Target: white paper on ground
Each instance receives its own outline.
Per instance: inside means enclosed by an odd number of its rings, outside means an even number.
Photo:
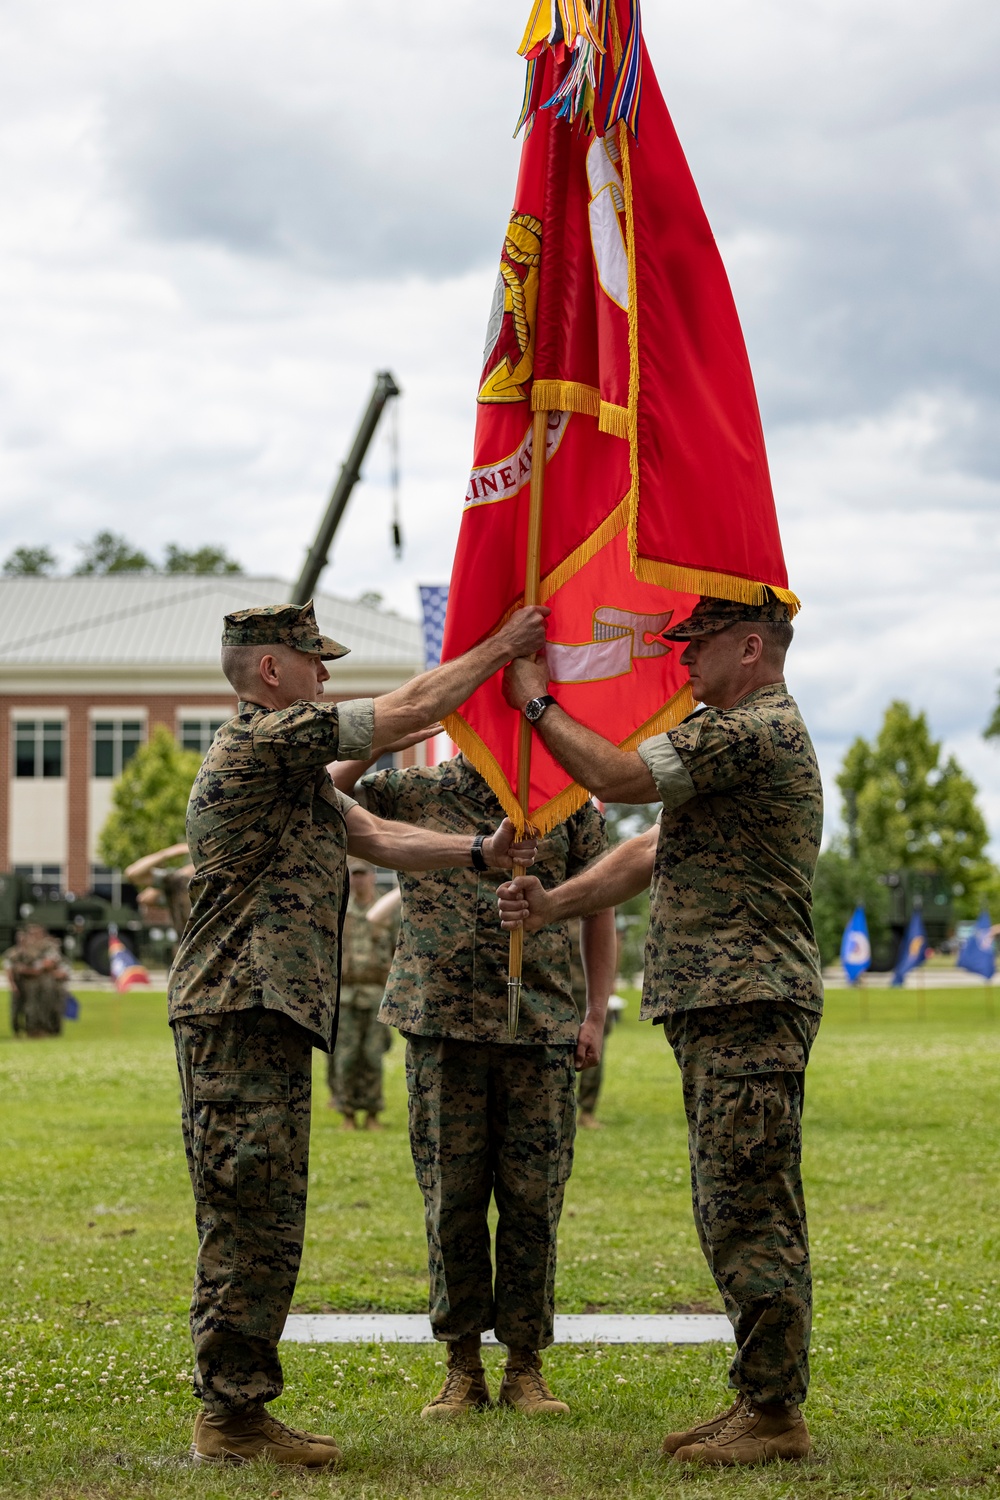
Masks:
[[[690,1344],[733,1341],[731,1325],[724,1315],[675,1314],[671,1315],[557,1315],[555,1319],[555,1343],[560,1344]],[[290,1314],[282,1336],[285,1342],[312,1343],[434,1342],[429,1319],[423,1315],[383,1314]],[[484,1344],[497,1344],[496,1336],[491,1332],[482,1335]]]

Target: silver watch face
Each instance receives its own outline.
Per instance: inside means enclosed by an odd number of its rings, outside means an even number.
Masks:
[[[546,705],[540,698],[536,698],[529,701],[525,706],[524,713],[529,722],[534,723],[540,719],[545,709]]]

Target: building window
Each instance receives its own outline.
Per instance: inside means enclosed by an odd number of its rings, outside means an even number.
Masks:
[[[14,874],[30,882],[32,887],[32,895],[37,899],[55,899],[63,893],[63,871],[61,865],[37,864],[14,864]]]
[[[135,906],[137,894],[135,887],[125,881],[121,871],[108,868],[102,865],[92,864],[90,868],[91,886],[91,894],[105,899],[117,905]]]
[[[93,761],[93,777],[98,778],[117,778],[139,748],[143,737],[143,723],[137,720],[95,720],[92,727]]]
[[[64,760],[64,724],[60,721],[34,720],[18,720],[15,724],[15,774],[17,778],[51,778],[62,777]]]
[[[181,721],[180,728],[181,745],[183,749],[197,752],[203,756],[207,753],[216,732],[226,720],[222,717],[186,718]]]

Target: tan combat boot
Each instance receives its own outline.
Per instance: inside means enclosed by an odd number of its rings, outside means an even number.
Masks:
[[[738,1396],[731,1407],[717,1416],[687,1430],[668,1433],[663,1440],[661,1447],[661,1453],[668,1456],[674,1455],[680,1448],[703,1442],[715,1436],[735,1413],[743,1398]]]
[[[811,1441],[805,1421],[798,1407],[772,1403],[756,1403],[743,1396],[723,1427],[711,1438],[682,1447],[674,1453],[675,1461],[694,1461],[714,1466],[755,1465],[781,1460],[802,1460],[811,1451]]]
[[[240,1465],[259,1459],[277,1464],[316,1467],[332,1466],[341,1458],[341,1450],[333,1438],[315,1435],[286,1425],[260,1407],[252,1407],[234,1414],[200,1413],[196,1419],[191,1450],[192,1461],[197,1465],[227,1464]]]
[[[480,1335],[476,1334],[447,1342],[447,1373],[445,1381],[438,1395],[421,1410],[421,1417],[427,1419],[448,1419],[490,1406],[490,1397],[481,1360]]]
[[[525,1347],[509,1346],[508,1358],[498,1397],[498,1404],[510,1406],[527,1415],[569,1415],[570,1409],[567,1404],[555,1398],[541,1374],[541,1355],[536,1351]]]

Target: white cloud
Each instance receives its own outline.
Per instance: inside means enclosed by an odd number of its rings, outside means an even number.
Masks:
[[[837,802],[832,779],[845,747],[857,733],[872,737],[888,701],[898,697],[927,712],[933,731],[953,745],[980,745],[975,764],[995,812],[1000,812],[1000,756],[977,739],[991,712],[1000,662],[998,583],[1000,576],[1000,482],[973,475],[955,464],[951,455],[970,416],[967,402],[951,396],[915,396],[884,413],[841,423],[812,424],[784,430],[771,449],[790,576],[807,604],[800,617],[789,675],[820,749],[834,816]]]

